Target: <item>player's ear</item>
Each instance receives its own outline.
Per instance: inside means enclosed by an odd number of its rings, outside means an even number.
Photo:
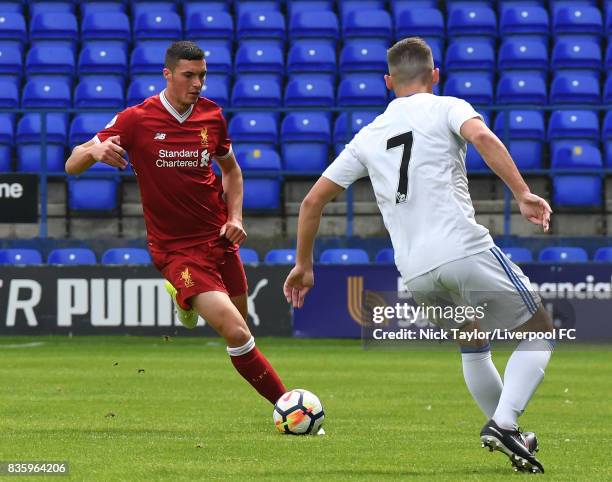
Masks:
[[[163,75],[166,80],[170,80],[170,79],[172,76],[172,72],[166,67],[164,67],[163,71]]]
[[[439,83],[439,68],[434,68],[432,74],[432,84],[434,85]]]
[[[384,77],[385,84],[387,89],[389,90],[393,90],[393,80],[391,76],[392,75],[385,74]]]

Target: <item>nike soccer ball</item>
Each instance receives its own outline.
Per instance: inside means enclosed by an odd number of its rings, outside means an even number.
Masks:
[[[321,403],[318,397],[312,393],[308,391],[300,389],[295,389],[286,393],[276,402],[273,413],[273,417],[276,428],[280,433],[297,435],[302,434],[315,434],[319,431],[324,419],[324,411]]]

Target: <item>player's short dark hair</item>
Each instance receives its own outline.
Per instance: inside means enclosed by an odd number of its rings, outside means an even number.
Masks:
[[[204,52],[194,42],[188,41],[176,41],[167,49],[165,57],[165,67],[171,70],[173,70],[181,59],[190,60],[200,60],[204,59]]]
[[[400,83],[409,83],[415,81],[419,81],[423,82],[428,80],[434,67],[432,51],[428,44],[422,39],[418,37],[409,37],[396,42],[387,52],[387,60],[390,74]]]

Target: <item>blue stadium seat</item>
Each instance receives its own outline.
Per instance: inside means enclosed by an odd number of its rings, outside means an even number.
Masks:
[[[557,40],[553,49],[551,63],[553,70],[562,69],[589,69],[599,71],[602,66],[602,53],[599,42],[588,38],[572,37],[562,37]]]
[[[164,40],[175,41],[181,39],[182,35],[181,17],[175,12],[168,11],[162,12],[154,11],[154,4],[149,7],[153,12],[139,14],[136,18],[134,26],[134,35],[136,40]]]
[[[228,76],[224,75],[211,74],[206,76],[205,83],[202,89],[201,96],[208,98],[223,107],[229,105],[229,80]]]
[[[528,35],[539,36],[543,40],[548,36],[549,30],[549,18],[547,10],[543,6],[533,5],[524,5],[516,4],[503,9],[500,18],[500,34],[504,37],[511,35]]]
[[[146,249],[132,248],[113,248],[104,252],[101,259],[101,264],[106,265],[148,265],[152,263],[150,255]]]
[[[368,111],[362,112],[352,112],[351,123],[351,133],[347,132],[348,130],[347,125],[349,114],[344,112],[338,116],[334,124],[333,141],[335,145],[335,153],[338,154],[343,150],[345,145],[350,141],[352,137],[364,127],[372,122],[379,113]]]
[[[369,264],[369,258],[367,252],[361,249],[350,249],[341,248],[337,249],[327,249],[322,252],[318,261],[323,264]]]
[[[566,72],[562,71],[555,74],[551,85],[550,100],[551,104],[599,104],[601,101],[601,93],[598,79],[586,73],[580,72]]]
[[[452,41],[447,48],[445,59],[445,69],[447,72],[461,70],[475,70],[494,71],[495,67],[495,54],[493,46],[489,42],[470,39],[464,39],[460,38]]]
[[[184,19],[188,21],[191,16],[196,15],[202,12],[216,14],[220,12],[228,13],[230,4],[224,0],[207,0],[203,1],[195,1],[183,2]]]
[[[130,70],[132,75],[143,74],[149,75],[154,74],[160,75],[163,69],[165,53],[166,48],[160,45],[137,45],[132,52],[130,62]]]
[[[248,76],[240,76],[234,84],[231,97],[231,102],[234,107],[277,107],[281,105],[281,89],[279,81],[272,79],[258,79]]]
[[[603,102],[604,104],[608,104],[612,103],[612,75],[609,75],[605,83],[604,90]]]
[[[13,157],[12,153],[14,142],[14,126],[10,114],[0,114],[0,172],[5,172],[12,171],[12,166],[11,166]]]
[[[254,12],[258,13],[263,12],[269,12],[271,11],[276,12],[280,11],[281,0],[235,0],[235,10],[237,17],[240,17],[243,13]]]
[[[394,259],[394,248],[384,248],[377,253],[374,261],[378,264],[394,264],[395,260]]]
[[[543,167],[543,158],[542,154],[543,142],[546,137],[545,131],[544,116],[542,112],[534,111],[511,111],[507,114],[509,117],[508,133],[509,138],[505,138],[505,131],[506,113],[501,112],[497,115],[494,126],[495,132],[504,142],[515,162],[520,170],[533,169],[539,169]]]
[[[78,179],[69,179],[68,184],[68,205],[71,210],[80,211],[112,211],[118,208],[118,192],[119,178],[105,178],[101,179],[91,178],[80,178]],[[106,165],[98,163],[97,166],[104,170]]]
[[[285,35],[285,20],[283,15],[278,11],[257,11],[253,10],[239,15],[237,23],[236,33],[238,40],[271,38],[269,39],[284,39]]]
[[[21,13],[1,12],[0,15],[0,40],[5,41],[14,41],[18,47],[27,42],[27,36],[26,23],[24,17]]]
[[[352,12],[364,10],[380,10],[385,9],[386,0],[340,0],[338,3],[338,8],[344,24],[346,21],[346,17]]]
[[[499,70],[534,70],[546,72],[549,66],[549,56],[547,47],[545,41],[536,38],[522,37],[508,37],[503,40],[499,50],[498,64]]]
[[[374,38],[381,39],[388,42],[392,39],[393,27],[390,14],[385,10],[360,9],[351,12],[346,15],[342,27],[343,39],[357,38],[361,39],[366,38]]]
[[[22,100],[21,104],[23,108],[52,107],[67,108],[71,107],[71,91],[70,87],[64,80],[37,78],[28,81],[25,85],[22,92]]]
[[[541,262],[552,262],[556,263],[575,262],[588,262],[588,254],[583,248],[575,247],[547,247],[540,251],[538,259]]]
[[[287,70],[288,74],[302,73],[306,72],[327,74],[331,76],[335,74],[337,69],[335,47],[332,42],[309,40],[298,40],[292,44],[287,57]]]
[[[241,112],[235,114],[229,122],[228,128],[229,134],[233,142],[239,144],[250,144],[267,147],[275,146],[278,142],[278,126],[277,119],[274,113],[262,112]]]
[[[17,146],[17,171],[26,172],[39,172],[41,168],[41,119],[39,114],[30,113],[24,115],[18,123],[16,136]],[[46,129],[47,133],[46,162],[48,172],[64,172],[66,142],[67,138],[67,120],[65,114],[51,113],[47,115]]]
[[[278,47],[251,44],[240,46],[236,52],[235,61],[235,70],[237,74],[262,73],[274,74],[280,77],[284,72],[284,54],[282,49]]]
[[[397,13],[403,10],[409,9],[420,8],[436,8],[440,2],[437,0],[391,0],[390,3],[392,12]]]
[[[608,263],[612,262],[612,247],[603,247],[597,249],[594,254],[593,260],[599,262],[608,262]]]
[[[339,29],[338,18],[334,12],[326,11],[301,11],[296,13],[291,17],[289,25],[289,32],[290,38],[294,40],[303,38],[318,39],[316,40],[324,39],[337,40],[339,36]]]
[[[605,28],[606,34],[608,37],[608,42],[612,34],[612,6],[608,2],[606,10],[606,24]]]
[[[603,21],[601,12],[597,7],[591,6],[576,5],[556,9],[553,14],[552,31],[555,36],[571,34],[572,35],[578,34],[599,37],[603,32]]]
[[[240,146],[237,145],[237,152],[241,152],[240,161],[241,168],[246,172],[261,171],[275,172],[281,170],[281,162],[280,157],[276,151],[268,147],[264,148],[252,148],[248,150],[242,150]],[[257,179],[249,179],[252,181],[259,180]],[[273,179],[277,180],[275,174]]]
[[[127,105],[129,106],[138,104],[142,102],[147,98],[160,92],[165,88],[166,82],[164,78],[160,75],[151,75],[149,76],[144,76],[133,79],[128,88],[127,99]]]
[[[87,78],[80,81],[75,88],[74,99],[74,106],[77,108],[97,107],[101,108],[106,107],[112,108],[118,110],[122,110],[125,105],[125,96],[122,82],[111,78],[107,79],[101,77],[97,78]]]
[[[444,19],[442,12],[435,8],[410,8],[403,10],[398,10],[395,16],[396,34],[396,39],[406,38],[410,36],[431,37],[444,37],[445,32]]]
[[[259,264],[259,257],[257,253],[254,249],[246,248],[241,247],[239,250],[239,254],[243,264]]]
[[[264,259],[264,263],[270,265],[292,265],[295,263],[296,251],[295,249],[274,249],[267,252]]]
[[[356,74],[356,76],[347,75],[339,82],[337,100],[339,106],[347,107],[369,105],[375,106],[386,105],[388,101],[388,93],[382,77],[378,74]]]
[[[60,47],[42,46],[38,45],[31,48],[26,57],[25,67],[27,77],[36,74],[57,74],[70,76],[74,74],[75,68],[75,58],[73,50],[67,47]]]
[[[496,102],[510,104],[532,104],[543,105],[547,103],[546,81],[539,75],[528,72],[506,72],[501,75],[497,85],[497,91]]]
[[[455,72],[448,75],[447,79],[444,86],[444,95],[447,95],[461,98],[473,104],[490,104],[493,100],[493,84],[488,74]]]
[[[495,12],[490,6],[478,6],[472,3],[464,8],[455,8],[449,13],[447,21],[448,37],[467,36],[484,36],[493,38],[497,36],[497,24]]]
[[[98,40],[116,40],[128,43],[131,38],[130,22],[128,16],[122,12],[105,12],[101,11],[84,15],[82,22],[82,32],[81,37],[83,41]]]
[[[378,42],[369,42],[367,39],[346,43],[340,54],[340,73],[363,72],[374,72],[379,73],[388,70],[386,59],[386,48]]]
[[[280,182],[278,178],[264,179],[259,178],[255,179],[246,178],[244,181],[244,198],[243,205],[246,210],[254,210],[258,211],[263,210],[267,211],[271,210],[275,211],[280,209]]]
[[[502,248],[503,253],[512,261],[515,263],[533,262],[533,257],[532,252],[526,248],[515,247],[513,248]]]
[[[308,106],[331,107],[334,105],[334,88],[332,83],[323,78],[315,76],[310,77],[306,74],[297,78],[291,78],[287,84],[284,97],[284,102],[286,106]]]
[[[38,265],[43,264],[41,253],[37,250],[33,249],[0,249],[0,265]]]
[[[19,82],[23,74],[23,63],[22,54],[19,48],[9,46],[1,47],[0,45],[0,74],[4,79],[8,76],[14,77],[15,81]]]
[[[572,110],[553,111],[550,117],[548,129],[548,136],[550,140],[571,138],[586,139],[597,141],[600,135],[598,118],[597,113],[592,111]]]
[[[81,144],[90,140],[107,125],[110,119],[108,113],[80,113],[75,116],[71,123],[69,132],[68,143],[70,147]]]
[[[287,7],[289,19],[295,13],[303,11],[333,11],[335,2],[335,0],[289,0],[287,3]]]
[[[587,169],[600,170],[603,166],[601,151],[596,147],[589,145],[577,145],[573,147],[565,146],[561,146],[553,150],[552,154],[551,169]]]
[[[31,19],[30,26],[30,37],[31,41],[42,40],[64,40],[74,42],[78,41],[78,26],[76,16],[71,13],[55,13],[41,13],[36,15]]]
[[[86,248],[63,248],[61,249],[55,249],[50,252],[47,259],[47,263],[51,265],[95,265],[97,262],[95,253],[91,250]]]
[[[295,112],[287,114],[281,125],[282,155],[284,165],[286,170],[298,172],[303,171],[312,171],[321,172],[327,166],[329,158],[328,152],[331,139],[330,133],[331,129],[329,118],[325,113],[315,112],[307,112],[299,113]]]
[[[0,2],[0,12],[5,13],[18,13],[23,14],[24,10],[23,0],[9,0]]]
[[[598,175],[553,175],[553,203],[558,206],[571,207],[600,207],[602,203],[602,178]]]
[[[43,13],[75,13],[75,6],[73,1],[59,1],[55,0],[51,1],[46,1],[30,0],[29,2],[28,0],[30,17],[33,17],[38,14]]]
[[[132,18],[137,19],[141,14],[153,12],[158,13],[177,13],[177,1],[157,1],[157,0],[153,2],[145,0],[139,0],[131,2]]]
[[[234,29],[233,18],[227,11],[211,11],[205,7],[200,10],[187,14],[187,8],[188,4],[185,4],[186,13],[185,34],[187,38],[210,39],[208,38],[219,39],[223,39],[230,42],[234,40]]]
[[[609,41],[608,44],[606,51],[604,63],[604,67],[608,74],[608,75],[612,74],[612,42]],[[612,12],[612,7],[611,10]]]
[[[228,75],[232,74],[233,65],[232,64],[231,49],[222,44],[214,44],[212,45],[205,45],[203,49],[205,57],[207,70],[208,73],[214,73]]]
[[[122,0],[104,0],[102,1],[92,1],[80,2],[81,19],[85,19],[88,15],[100,13],[104,13],[108,14],[115,13],[126,13],[126,3]]]
[[[15,108],[19,107],[19,90],[17,84],[14,79],[10,75],[5,78],[0,77],[0,107],[7,108]]]
[[[79,75],[90,74],[98,75],[103,74],[124,77],[127,73],[127,54],[126,50],[118,46],[111,45],[107,46],[97,42],[86,46],[81,51],[78,61],[78,69]]]

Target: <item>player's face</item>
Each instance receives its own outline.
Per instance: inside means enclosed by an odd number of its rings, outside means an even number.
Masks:
[[[164,68],[164,75],[167,81],[167,88],[174,99],[181,104],[186,105],[196,103],[200,95],[205,80],[206,70],[206,64],[205,60],[191,60],[181,59],[172,71]]]

